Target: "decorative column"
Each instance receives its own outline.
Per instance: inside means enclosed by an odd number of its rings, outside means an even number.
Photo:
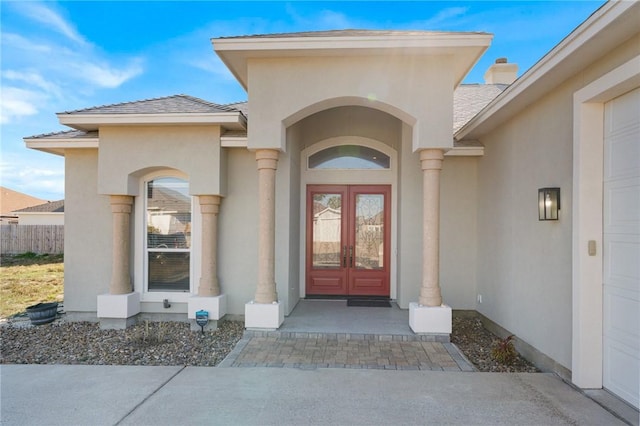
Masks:
[[[125,195],[112,195],[110,200],[111,206],[113,230],[113,246],[112,275],[109,290],[110,295],[132,293],[130,274],[130,217],[132,209],[133,197]]]
[[[202,246],[201,250],[202,258],[202,268],[198,291],[198,296],[220,296],[220,287],[217,275],[217,242],[218,216],[220,201],[220,196],[214,195],[202,195],[198,197],[200,205],[202,219]]]
[[[409,321],[411,329],[416,333],[441,335],[440,340],[449,341],[449,337],[452,327],[452,312],[449,306],[443,305],[439,280],[439,255],[440,209],[440,175],[444,158],[444,151],[440,149],[425,149],[420,151],[420,160],[423,173],[423,265],[421,289],[418,303],[410,303]]]
[[[422,283],[419,300],[419,304],[425,306],[440,306],[442,302],[441,292],[439,282],[439,239],[440,217],[440,176],[444,156],[442,150],[434,149],[427,149],[420,152],[421,167],[423,172],[423,272]]]
[[[131,238],[130,231],[130,224],[133,201],[133,197],[128,195],[110,195],[110,201],[112,216],[112,273],[108,294],[98,295],[97,300],[97,316],[100,320],[100,328],[111,329],[122,329],[135,323],[135,317],[140,311],[140,294],[133,292],[130,271]]]
[[[254,300],[245,305],[245,324],[246,328],[267,329],[277,329],[284,320],[283,306],[278,302],[275,279],[275,181],[279,151],[272,149],[260,149],[255,152],[258,172],[258,204],[259,224],[258,247],[258,281]]]
[[[275,279],[275,178],[279,151],[274,150],[257,150],[256,155],[258,174],[258,199],[259,225],[258,248],[258,282],[254,302],[259,303],[271,303],[277,301],[277,295]]]
[[[207,312],[209,321],[204,328],[208,330],[216,330],[219,321],[226,313],[226,296],[222,294],[217,274],[218,216],[221,199],[220,195],[199,195],[198,198],[200,206],[201,220],[201,273],[197,295],[191,296],[188,301],[188,317],[191,321],[191,330],[201,330],[195,321],[197,312],[202,311]]]

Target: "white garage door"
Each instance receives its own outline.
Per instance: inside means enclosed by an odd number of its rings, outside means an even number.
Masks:
[[[640,370],[640,89],[636,89],[605,104],[604,185],[604,277],[603,282],[604,310],[603,329],[604,345],[603,386],[637,408],[639,404]]]

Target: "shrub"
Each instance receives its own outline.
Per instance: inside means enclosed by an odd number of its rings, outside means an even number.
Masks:
[[[510,335],[503,339],[500,339],[494,342],[492,349],[491,354],[494,360],[503,364],[511,364],[516,360],[517,356],[517,352],[514,346],[513,341],[515,337],[514,335]]]

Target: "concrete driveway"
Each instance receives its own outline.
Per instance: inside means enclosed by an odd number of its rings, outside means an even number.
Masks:
[[[1,365],[0,370],[1,425],[260,425],[392,425],[458,424],[473,425],[614,425],[623,423],[590,399],[553,375],[431,371],[398,371],[345,369],[245,368],[99,366],[64,365]]]

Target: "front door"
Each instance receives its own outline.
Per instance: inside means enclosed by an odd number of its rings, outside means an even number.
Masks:
[[[390,205],[391,187],[387,185],[307,185],[306,244],[306,295],[364,296],[390,296]]]

